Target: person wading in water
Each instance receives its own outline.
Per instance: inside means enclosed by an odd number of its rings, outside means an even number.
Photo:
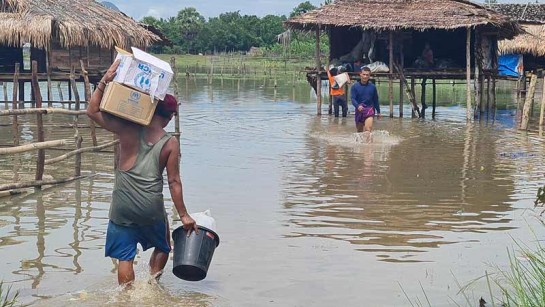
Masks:
[[[197,230],[197,225],[187,211],[183,198],[183,193],[179,170],[180,164],[180,146],[177,139],[163,130],[176,112],[177,100],[171,95],[167,95],[158,104],[150,124],[145,127],[102,112],[99,107],[106,85],[114,79],[120,61],[116,61],[109,68],[98,84],[88,104],[87,114],[94,122],[117,135],[119,139],[119,159],[115,173],[115,184],[113,189],[106,240],[105,256],[118,259],[118,284],[123,285],[131,285],[135,278],[133,263],[137,250],[137,242],[145,250],[154,247],[149,263],[151,275],[158,279],[162,273],[171,250],[169,226],[163,198],[163,173],[166,167],[171,196],[184,228],[189,232]]]

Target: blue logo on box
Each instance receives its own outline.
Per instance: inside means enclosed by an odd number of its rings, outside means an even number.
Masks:
[[[151,73],[151,68],[147,65],[143,63],[139,63],[138,65],[138,69],[142,70],[142,71],[147,73]]]
[[[133,81],[135,85],[139,87],[145,91],[149,91],[151,86],[151,81],[148,74],[146,73],[140,73],[135,76],[134,81]]]
[[[138,92],[134,91],[132,91],[130,95],[130,99],[133,100],[139,100],[141,96],[142,95]]]

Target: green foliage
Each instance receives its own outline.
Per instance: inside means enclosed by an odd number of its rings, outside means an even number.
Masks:
[[[149,16],[145,17],[140,21],[160,29],[172,42],[174,46],[153,46],[149,49],[155,53],[184,54],[212,54],[234,52],[246,52],[252,47],[258,47],[270,54],[277,56],[313,57],[315,52],[315,39],[313,35],[294,33],[288,52],[281,48],[277,40],[277,36],[285,31],[283,22],[287,20],[286,16],[267,15],[261,18],[254,15],[241,15],[239,11],[224,13],[206,20],[195,8],[185,8],[178,12],[176,16],[165,19],[159,19]],[[307,0],[294,8],[291,15],[302,13],[316,8]],[[327,36],[323,36],[321,47],[322,52],[327,51]]]
[[[15,292],[15,294],[11,295],[11,286],[6,289],[4,286],[4,282],[0,280],[0,307],[11,307],[16,305],[17,303],[17,299],[19,295],[19,291]]]
[[[296,7],[293,10],[290,14],[290,18],[293,17],[300,15],[312,10],[316,9],[317,8],[308,1],[305,2],[301,3]]]
[[[536,251],[532,251],[527,248],[522,249],[518,258],[513,251],[509,253],[510,266],[510,270],[505,272],[501,272],[504,280],[498,284],[503,294],[503,302],[506,307],[514,306],[529,307],[534,307],[545,306],[545,250],[540,245]]]

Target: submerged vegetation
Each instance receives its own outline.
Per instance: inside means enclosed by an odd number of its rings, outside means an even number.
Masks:
[[[0,281],[0,307],[9,307],[16,306],[18,297],[20,292],[16,291],[13,295],[11,292],[11,286],[10,286],[6,288],[3,281]]]

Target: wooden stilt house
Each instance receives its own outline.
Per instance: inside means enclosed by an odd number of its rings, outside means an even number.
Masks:
[[[475,80],[475,101],[481,112],[475,112],[475,116],[483,111],[483,85],[486,78],[491,78],[494,85],[497,77],[497,41],[523,32],[517,22],[481,5],[466,0],[337,0],[332,3],[287,20],[284,25],[289,29],[315,32],[318,41],[322,30],[329,34],[330,50],[329,61],[352,61],[361,58],[384,62],[389,72],[375,73],[375,77],[388,79],[390,116],[394,116],[393,99],[393,80],[400,79],[400,93],[406,92],[412,104],[413,116],[424,117],[426,107],[424,94],[421,99],[421,110],[414,96],[414,79],[421,79],[424,93],[426,81],[430,79],[434,85],[436,79],[460,79],[466,82],[467,119],[470,120],[473,114],[471,87],[471,78]],[[426,43],[431,45],[437,63],[442,60],[443,65],[423,66],[417,64]],[[317,41],[316,60],[316,68],[308,74],[315,78],[319,94],[322,80],[327,79],[320,59],[319,42]],[[321,95],[318,95],[318,108],[317,113],[321,115]],[[399,106],[399,116],[402,117],[403,104],[401,96]],[[435,97],[433,113],[435,116]]]

